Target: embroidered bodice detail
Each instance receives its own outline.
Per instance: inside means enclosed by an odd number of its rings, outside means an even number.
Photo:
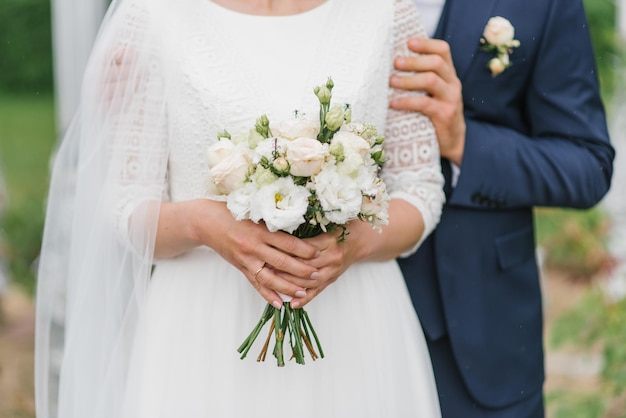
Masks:
[[[167,125],[164,129],[169,142],[167,187],[171,200],[178,201],[207,197],[208,170],[205,151],[217,138],[217,133],[226,129],[231,133],[247,132],[262,113],[276,121],[291,118],[294,111],[316,119],[319,105],[312,89],[330,77],[334,80],[333,103],[350,103],[354,120],[374,124],[385,134],[387,162],[382,172],[392,198],[402,198],[414,205],[423,215],[427,235],[438,222],[444,197],[437,142],[434,129],[429,119],[416,113],[389,110],[388,99],[399,93],[389,89],[388,80],[393,68],[393,56],[409,53],[405,43],[409,36],[424,36],[413,0],[329,0],[310,11],[292,16],[252,16],[228,10],[208,0],[204,0],[193,12],[172,8],[160,39],[171,40],[160,45],[162,72],[165,86]],[[132,164],[138,164],[142,159],[131,158]],[[302,70],[293,72],[294,62]],[[127,215],[128,208],[120,210]]]

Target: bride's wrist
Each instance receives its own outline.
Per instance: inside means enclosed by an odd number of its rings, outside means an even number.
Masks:
[[[350,223],[347,233],[346,241],[351,247],[353,262],[357,262],[369,259],[376,253],[375,245],[378,241],[372,237],[372,226],[366,222],[360,220],[356,220]],[[352,241],[350,244],[350,239],[352,236]]]

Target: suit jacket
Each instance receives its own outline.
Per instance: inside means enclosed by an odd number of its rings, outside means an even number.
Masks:
[[[452,190],[449,183],[450,162],[442,160],[448,199],[439,225],[416,254],[400,261],[414,304],[428,338],[435,339],[448,335],[464,381],[476,401],[487,407],[501,407],[518,401],[541,390],[544,379],[542,341],[542,304],[536,259],[532,206],[587,208],[597,203],[609,189],[614,152],[609,142],[604,110],[599,94],[597,74],[584,11],[580,0],[449,0],[445,6],[436,36],[449,42],[457,74],[463,85],[464,110],[467,127],[465,150],[458,182]],[[495,53],[481,50],[479,41],[488,19],[495,16],[508,18],[515,28],[515,36],[522,44],[509,55],[513,65],[495,78],[486,66]]]

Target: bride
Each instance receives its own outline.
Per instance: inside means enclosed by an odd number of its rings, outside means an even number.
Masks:
[[[387,101],[399,93],[388,88],[394,56],[408,54],[406,39],[423,35],[413,0],[309,0],[305,1],[201,0],[113,0],[98,38],[85,75],[80,109],[55,159],[39,275],[37,333],[37,405],[39,418],[273,417],[282,413],[300,417],[439,417],[439,406],[427,348],[395,258],[413,252],[437,224],[444,199],[436,138],[431,122],[424,115],[390,110]],[[350,223],[344,243],[329,233],[304,241],[282,232],[271,233],[261,224],[235,220],[222,201],[208,193],[206,151],[225,127],[232,133],[248,129],[262,113],[277,121],[290,118],[294,110],[316,118],[318,103],[311,89],[331,76],[335,84],[333,103],[351,103],[353,120],[372,123],[385,133],[387,161],[382,172],[390,193],[389,222],[380,233],[361,220]],[[306,306],[324,348],[325,358],[299,365],[292,361],[280,368],[270,361],[241,360],[236,350],[258,320],[265,303],[281,305],[280,293],[293,297],[292,305]],[[62,351],[57,351],[58,322],[63,319]],[[252,350],[260,349],[262,337]]]

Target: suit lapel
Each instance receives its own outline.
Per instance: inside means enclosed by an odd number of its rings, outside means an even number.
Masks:
[[[464,76],[480,46],[479,41],[485,26],[489,18],[494,16],[493,11],[498,0],[447,0],[436,32],[434,37],[445,40],[449,43],[457,74],[460,80],[463,80]]]

